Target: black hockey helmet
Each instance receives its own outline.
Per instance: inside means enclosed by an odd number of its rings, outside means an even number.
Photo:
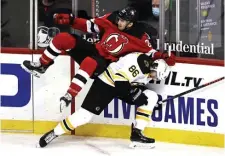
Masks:
[[[136,9],[135,9],[132,7],[128,6],[119,11],[118,16],[120,18],[127,21],[134,22],[137,20],[137,13]]]

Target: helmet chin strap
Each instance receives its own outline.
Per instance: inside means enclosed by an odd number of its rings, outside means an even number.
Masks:
[[[131,23],[133,23],[129,21],[129,23],[128,23],[123,31],[129,30],[132,26],[130,27],[127,26]]]
[[[157,73],[153,78],[152,73],[153,71],[156,72],[158,71],[152,70],[150,70],[148,77],[154,79],[152,80],[157,80]]]
[[[129,27],[127,26],[133,22],[128,21],[128,24],[126,25],[126,29],[128,29],[132,27],[133,26]]]

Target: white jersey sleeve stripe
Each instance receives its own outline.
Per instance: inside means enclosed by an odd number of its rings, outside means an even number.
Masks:
[[[51,49],[55,52],[60,54],[61,52],[61,50],[58,50],[54,45],[51,40],[49,47],[50,46]]]
[[[87,32],[90,33],[99,33],[100,31],[98,25],[97,26],[94,22],[94,20],[87,20],[86,22],[87,28]]]

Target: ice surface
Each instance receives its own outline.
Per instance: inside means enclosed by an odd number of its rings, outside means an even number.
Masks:
[[[222,148],[215,148],[209,147],[195,146],[176,144],[164,143],[160,142],[156,143],[156,147],[153,149],[131,149],[127,146],[129,145],[129,140],[119,139],[100,138],[90,137],[63,136],[56,139],[52,142],[45,148],[36,148],[36,145],[41,135],[5,133],[1,133],[0,140],[0,156],[15,156],[19,155],[26,156],[52,156],[56,155],[69,156],[102,156],[106,155],[113,156],[131,156],[129,155],[136,156],[175,156],[179,155],[184,156],[225,156],[224,149]]]

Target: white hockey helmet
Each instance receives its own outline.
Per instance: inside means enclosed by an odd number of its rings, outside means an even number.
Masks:
[[[156,79],[162,81],[160,80],[165,80],[168,76],[171,70],[167,63],[162,59],[157,59],[159,60],[155,60],[152,64],[150,68],[150,70],[156,71]]]
[[[38,26],[38,35],[37,33],[38,45],[39,47],[44,48],[48,46],[52,40],[54,36],[56,36],[59,32],[60,34],[60,32],[59,28],[53,27],[47,28],[49,27],[44,26],[40,26],[39,28]]]

